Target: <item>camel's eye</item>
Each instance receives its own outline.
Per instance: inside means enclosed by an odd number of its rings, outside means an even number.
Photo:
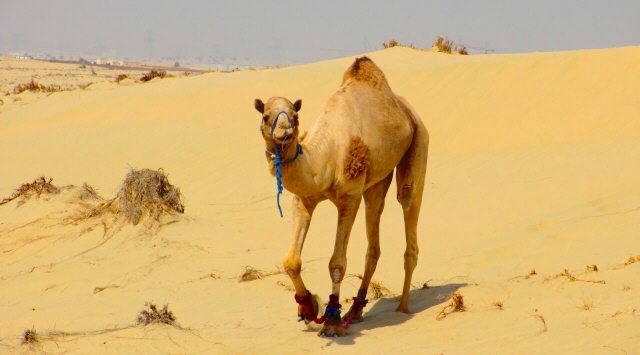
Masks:
[[[265,124],[268,120],[269,116],[268,115],[264,115],[263,117],[263,121]]]

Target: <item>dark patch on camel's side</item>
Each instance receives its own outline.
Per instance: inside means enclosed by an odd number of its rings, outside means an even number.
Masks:
[[[369,164],[369,149],[359,137],[354,137],[351,141],[347,158],[344,171],[347,179],[354,179],[361,175],[361,174],[365,172]]]

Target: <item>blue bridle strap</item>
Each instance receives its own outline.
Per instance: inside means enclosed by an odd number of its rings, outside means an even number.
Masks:
[[[299,155],[303,154],[302,147],[298,142],[296,152],[294,157],[283,162],[282,159],[282,154],[288,147],[290,143],[282,147],[282,149],[278,149],[278,145],[276,143],[273,135],[280,115],[285,114],[291,128],[295,128],[295,126],[293,125],[289,116],[286,111],[279,111],[274,119],[271,130],[270,136],[272,141],[274,151],[272,154],[274,161],[276,173],[277,187],[277,204],[278,208],[281,218],[283,217],[282,209],[281,208],[279,198],[283,190],[281,169],[282,165],[292,163],[297,159]]]

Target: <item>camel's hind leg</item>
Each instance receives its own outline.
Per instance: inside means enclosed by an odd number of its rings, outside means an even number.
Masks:
[[[372,277],[375,271],[380,254],[379,231],[380,218],[384,208],[386,195],[393,178],[393,170],[387,177],[369,188],[363,195],[365,203],[366,213],[366,228],[368,243],[368,247],[366,255],[364,275],[357,296],[358,303],[354,302],[350,310],[344,315],[343,320],[347,320],[352,311],[356,311],[352,319],[353,324],[363,320],[363,306],[360,302],[364,302],[366,298],[368,288]]]
[[[404,215],[406,242],[406,249],[404,255],[404,262],[405,276],[402,295],[400,303],[396,310],[398,312],[409,313],[408,306],[409,294],[412,276],[418,260],[417,226],[424,188],[428,151],[428,146],[429,138],[425,126],[419,121],[417,121],[416,128],[411,146],[397,167],[397,173],[398,199],[404,211]]]

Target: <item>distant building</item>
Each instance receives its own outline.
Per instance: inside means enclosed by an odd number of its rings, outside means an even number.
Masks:
[[[95,64],[100,65],[108,64],[106,63],[106,59],[100,58],[101,59],[96,59]]]
[[[32,57],[26,54],[22,55],[16,55],[15,58],[20,59],[33,59]]]

